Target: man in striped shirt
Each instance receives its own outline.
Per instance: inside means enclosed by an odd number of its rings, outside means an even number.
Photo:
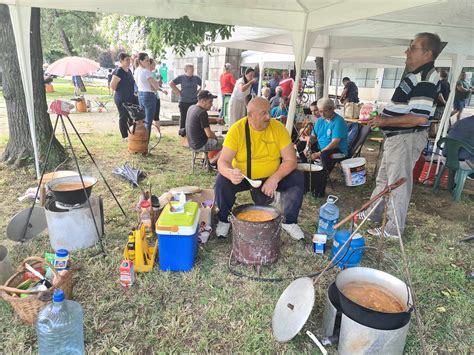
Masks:
[[[412,192],[413,180],[412,173],[414,166],[427,142],[429,124],[429,120],[433,115],[436,107],[437,87],[439,79],[434,66],[434,61],[442,50],[439,35],[428,33],[421,33],[416,35],[405,52],[408,72],[395,90],[390,103],[386,106],[381,115],[376,116],[369,122],[372,128],[381,127],[385,137],[383,156],[376,180],[376,186],[373,192],[373,197],[389,185],[403,177],[408,181],[390,194],[394,204],[388,201],[387,212],[387,222],[384,233],[384,237],[398,237],[395,219],[396,217],[402,234],[404,230],[407,212]],[[384,200],[370,217],[373,222],[381,222],[384,208]],[[371,235],[382,236],[382,228],[373,228],[368,231]],[[358,217],[366,217],[364,212]]]

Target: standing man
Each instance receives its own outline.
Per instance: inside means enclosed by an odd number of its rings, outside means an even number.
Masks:
[[[273,98],[276,94],[276,87],[278,87],[280,82],[280,75],[279,71],[274,71],[273,74],[273,76],[269,83],[270,89],[270,99]]]
[[[461,72],[459,80],[457,81],[453,106],[454,110],[451,115],[457,114],[456,122],[461,119],[461,115],[466,104],[467,98],[468,100],[469,95],[473,89],[470,84],[466,79],[466,72]]]
[[[440,80],[438,86],[438,90],[437,105],[436,110],[434,115],[434,119],[441,119],[445,109],[446,103],[448,99],[450,92],[450,86],[448,80],[447,81],[448,74],[446,70],[441,70],[439,74],[440,76]]]
[[[374,116],[369,122],[372,128],[380,127],[384,133],[385,139],[382,159],[376,180],[376,186],[373,192],[372,197],[378,194],[389,185],[402,178],[407,179],[404,184],[391,192],[394,208],[391,201],[387,201],[388,220],[385,227],[384,236],[397,238],[398,234],[395,219],[396,217],[402,234],[404,230],[407,212],[411,196],[413,183],[413,168],[427,142],[428,135],[429,119],[434,113],[437,95],[438,75],[434,67],[434,61],[441,52],[441,41],[438,35],[430,33],[418,33],[405,51],[406,57],[406,66],[409,71],[396,89],[389,104],[384,109],[381,115]],[[384,208],[384,200],[371,215],[371,220],[375,222],[381,222]],[[382,236],[382,228],[374,228],[367,231],[372,235]],[[359,214],[359,218],[365,218],[367,210]]]
[[[344,88],[340,98],[342,104],[351,103],[359,103],[358,90],[358,86],[347,77],[344,77],[342,81]]]
[[[225,96],[228,95],[230,96],[233,92],[236,81],[236,80],[233,75],[230,71],[231,69],[231,64],[227,62],[224,66],[224,68],[223,72],[220,77],[221,94],[222,98],[222,102],[221,109],[219,117],[222,118],[224,117],[224,104]]]
[[[179,96],[180,122],[180,128],[178,134],[183,137],[186,136],[185,127],[186,117],[189,107],[197,103],[197,96],[198,90],[202,86],[202,82],[200,77],[194,75],[194,65],[189,63],[184,66],[184,74],[180,75],[174,79],[169,82],[169,86],[175,94]],[[177,85],[181,85],[181,89],[178,89]]]
[[[208,114],[207,111],[211,109],[213,103],[213,99],[218,98],[207,90],[201,90],[197,95],[198,100],[197,104],[189,107],[186,120],[186,131],[188,143],[192,150],[207,152],[222,149],[223,137],[217,137],[210,127]]]
[[[230,227],[228,217],[236,199],[236,194],[242,191],[251,190],[252,199],[258,204],[268,204],[272,202],[276,191],[281,192],[284,206],[283,213],[286,221],[281,226],[292,238],[297,240],[305,238],[303,232],[297,224],[297,220],[303,200],[304,188],[304,180],[302,172],[296,170],[297,162],[295,152],[288,132],[283,125],[270,117],[270,106],[267,100],[261,97],[256,97],[249,102],[247,109],[248,115],[234,123],[227,133],[218,166],[219,174],[216,180],[215,189],[216,203],[219,209],[218,216],[219,220],[216,230],[217,237],[227,237]],[[250,178],[263,181],[261,188],[252,188],[243,174]]]

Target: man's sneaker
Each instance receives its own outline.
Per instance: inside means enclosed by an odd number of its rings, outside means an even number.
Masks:
[[[299,240],[304,239],[304,234],[300,227],[295,223],[293,224],[284,224],[283,222],[282,226],[283,230],[285,230],[292,239]]]
[[[357,219],[358,221],[356,222],[360,223],[365,219],[368,214],[368,212],[369,211],[365,210],[360,212],[357,214]],[[369,221],[373,221],[371,217],[370,217],[366,219]]]
[[[398,239],[399,237],[400,236],[389,233],[386,229],[383,234],[382,232],[382,228],[378,227],[376,228],[370,229],[367,231],[370,235],[378,237],[381,237],[382,235],[387,238],[391,238]]]
[[[232,223],[228,223],[220,221],[219,221],[216,228],[216,234],[218,238],[226,238],[228,235],[231,224]]]

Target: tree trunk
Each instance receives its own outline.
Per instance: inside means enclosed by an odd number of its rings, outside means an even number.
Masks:
[[[1,159],[17,167],[29,162],[33,162],[34,152],[29,127],[28,117],[20,70],[16,52],[16,46],[8,8],[8,5],[0,5],[0,44],[0,48],[9,48],[9,51],[0,51],[0,64],[3,70],[3,90],[6,103],[9,131],[9,140]],[[41,40],[40,35],[40,26],[39,9],[35,8],[32,12],[31,23],[31,52],[34,106],[37,139],[40,156],[40,160],[44,160],[52,129],[50,118],[47,112],[47,104],[43,81]],[[58,141],[54,138],[49,160],[49,167],[55,167],[67,157],[64,149]]]
[[[316,100],[317,100],[323,97],[324,85],[324,66],[323,57],[316,57],[315,60],[316,67],[315,74],[315,96]]]
[[[59,24],[56,20],[55,25],[59,33],[64,52],[69,56],[73,56],[73,53],[70,41],[64,30]],[[54,12],[56,19],[61,16],[57,10],[54,10]]]

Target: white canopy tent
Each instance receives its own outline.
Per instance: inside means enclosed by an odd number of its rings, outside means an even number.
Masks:
[[[9,5],[14,32],[27,105],[35,155],[37,173],[39,177],[39,167],[33,108],[33,94],[31,78],[30,48],[29,43],[30,21],[30,8],[35,7],[123,14],[163,18],[178,18],[187,15],[191,20],[234,25],[271,28],[289,31],[292,39],[298,82],[302,65],[316,37],[316,31],[327,30],[371,18],[376,19],[385,14],[437,3],[443,0],[404,0],[392,1],[366,0],[351,1],[347,0],[247,0],[236,1],[228,0],[141,0],[139,6],[133,2],[122,0],[77,0],[73,1],[55,0],[0,0],[0,3]],[[295,104],[293,99],[289,112],[294,114]],[[298,85],[294,86],[292,97],[296,97]],[[292,118],[288,123],[292,126]]]

